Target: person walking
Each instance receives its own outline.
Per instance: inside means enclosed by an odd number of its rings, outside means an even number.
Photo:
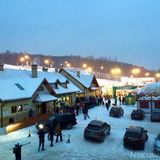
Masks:
[[[110,107],[109,103],[104,104],[106,105],[107,111],[109,110],[109,105]]]
[[[55,130],[54,132],[54,127],[51,125],[49,129],[48,138],[50,141],[50,147],[54,146],[53,145],[54,138]]]
[[[60,141],[63,141],[62,136],[62,130],[60,124],[61,123],[57,123],[56,128],[55,126],[56,138],[56,142],[57,144],[58,140],[60,136]]]
[[[123,95],[122,100],[122,104],[125,105],[125,97]]]
[[[111,102],[110,97],[109,99],[108,97],[108,102],[107,102],[110,108]]]
[[[45,137],[45,133],[44,129],[40,129],[38,133],[39,139],[39,146],[38,151],[40,151],[40,148],[42,149],[41,150],[45,150],[44,147]],[[42,146],[43,147],[41,147],[41,146]]]
[[[21,160],[21,149],[22,145],[18,145],[20,144],[18,142],[13,149],[13,153],[15,154],[15,160]]]

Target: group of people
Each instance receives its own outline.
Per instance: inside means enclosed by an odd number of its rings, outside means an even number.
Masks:
[[[52,124],[49,128],[48,136],[48,140],[50,140],[50,144],[51,148],[53,146],[54,136],[56,136],[56,144],[58,141],[60,137],[60,141],[63,141],[62,136],[62,130],[60,124],[61,123],[57,123],[57,126],[56,124],[55,129],[53,125]],[[44,129],[40,129],[38,133],[39,139],[39,146],[38,150],[39,152],[41,148],[41,150],[46,150],[44,149],[45,137],[45,133]]]
[[[60,124],[61,123],[56,123],[58,124],[54,127],[53,125],[50,125],[48,133],[48,140],[50,141],[50,145],[51,147],[53,146],[54,136],[56,136],[56,142],[60,141],[58,140],[63,141],[62,134],[62,130]],[[45,133],[44,129],[40,129],[38,132],[39,143],[38,150],[38,151],[42,150],[42,151],[46,149],[44,147],[45,143],[45,137],[46,131]],[[15,156],[15,160],[21,160],[21,148],[22,146],[30,143],[30,142],[27,143],[22,145],[21,146],[18,142],[13,149],[13,152]]]

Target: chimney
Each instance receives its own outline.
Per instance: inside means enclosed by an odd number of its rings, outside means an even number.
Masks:
[[[58,68],[55,68],[55,72],[58,72]]]
[[[46,67],[42,67],[42,71],[47,72],[48,70],[48,68]]]
[[[80,79],[80,71],[77,71],[77,75]]]
[[[0,71],[4,71],[4,70],[3,66],[5,65],[1,64],[0,65]]]
[[[32,78],[37,78],[37,64],[32,64],[31,66],[32,74]]]

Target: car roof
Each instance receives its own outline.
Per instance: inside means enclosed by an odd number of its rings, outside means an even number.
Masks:
[[[113,109],[118,110],[123,108],[121,107],[115,106],[110,109]]]
[[[104,122],[97,120],[93,120],[88,124],[91,125],[101,126],[105,123]]]
[[[152,111],[151,114],[152,114],[156,113],[157,115],[157,113],[160,114],[160,111]]]
[[[134,111],[144,111],[142,109],[138,108],[136,109],[132,110]]]
[[[59,116],[70,115],[74,115],[72,113],[66,112],[68,113],[64,113],[52,115],[53,116]]]
[[[142,132],[140,131],[144,128],[143,127],[135,126],[129,126],[127,129],[128,132]]]
[[[141,109],[135,109],[131,112],[142,113],[143,113],[145,112]]]

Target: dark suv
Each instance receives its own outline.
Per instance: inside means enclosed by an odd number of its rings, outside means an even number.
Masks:
[[[92,139],[103,142],[106,136],[110,134],[111,127],[108,123],[97,120],[92,120],[87,126],[84,131],[84,138],[88,139]]]
[[[124,112],[122,108],[120,107],[113,107],[110,109],[109,116],[115,117],[119,117],[123,116]]]
[[[131,126],[127,128],[126,129],[126,130],[123,141],[124,147],[128,148],[137,149],[144,150],[145,145],[145,141],[148,140],[147,130],[146,130],[142,127],[135,126]]]
[[[42,128],[47,132],[50,126],[52,125],[54,128],[56,124],[59,123],[61,124],[59,125],[63,128],[67,129],[71,129],[73,125],[76,125],[77,124],[75,114],[69,113],[65,113],[61,114],[56,114],[49,117],[48,120],[38,123],[36,123],[36,127],[38,130]]]
[[[159,122],[160,120],[160,112],[156,111],[152,111],[151,114],[150,120],[152,121]]]
[[[141,109],[134,109],[131,114],[131,119],[139,120],[143,120],[145,116],[145,112]]]

